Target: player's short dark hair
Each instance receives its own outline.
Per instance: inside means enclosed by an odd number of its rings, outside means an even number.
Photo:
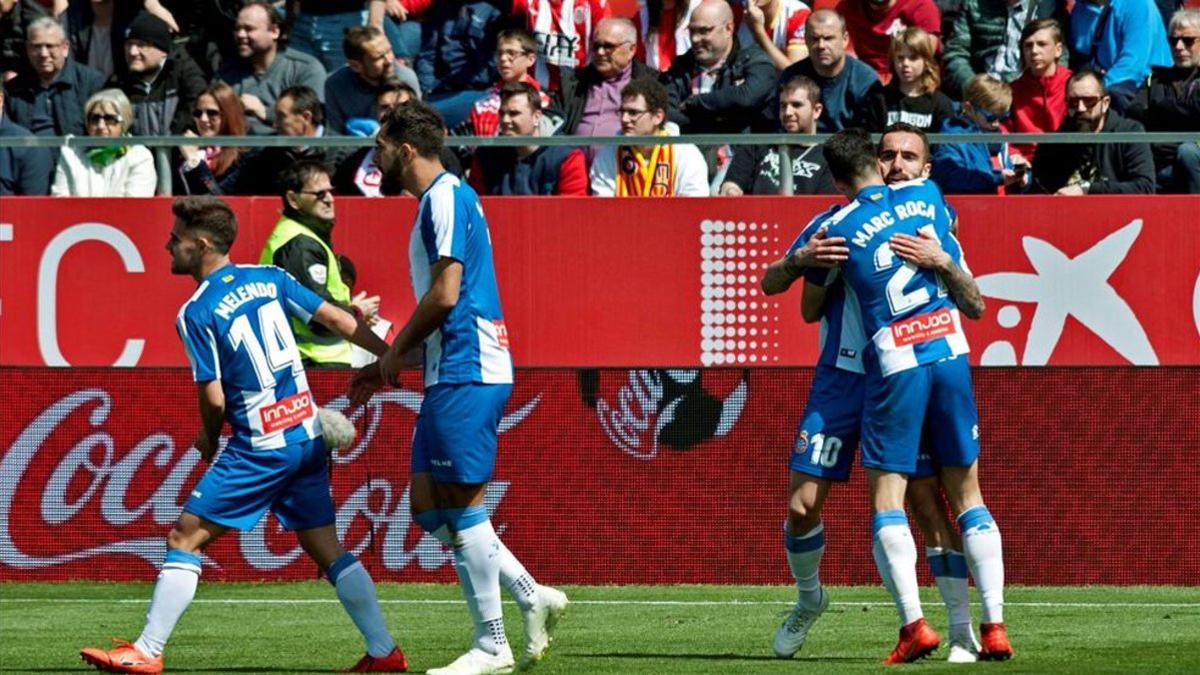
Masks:
[[[286,196],[288,192],[300,192],[311,178],[318,175],[331,176],[330,169],[320,161],[312,160],[302,160],[288,165],[279,172],[279,183],[285,207],[287,205]]]
[[[533,33],[527,30],[518,28],[500,30],[497,36],[497,45],[502,42],[507,41],[515,41],[519,42],[523,51],[527,54],[537,54],[538,48],[536,38]]]
[[[650,77],[633,78],[622,90],[620,95],[622,100],[634,98],[640,95],[645,101],[650,112],[667,109],[669,102],[669,95],[666,89],[657,79]]]
[[[414,147],[420,156],[428,158],[439,157],[444,144],[445,124],[441,115],[436,109],[420,101],[414,100],[405,105],[397,107],[388,112],[381,121],[381,127],[378,133],[380,137],[395,145],[408,144]]]
[[[215,248],[221,253],[228,253],[237,237],[238,227],[236,215],[226,203],[216,196],[203,195],[178,198],[172,203],[172,212],[183,225],[185,230],[201,231],[210,238]]]
[[[291,99],[293,112],[296,113],[309,112],[314,125],[322,125],[324,121],[323,106],[316,91],[305,85],[296,85],[287,88],[280,92],[278,99],[286,97]]]
[[[361,60],[364,54],[364,44],[385,35],[380,28],[373,26],[355,26],[346,30],[343,42],[343,52],[348,60]]]
[[[883,140],[888,134],[895,133],[910,133],[920,137],[924,153],[924,161],[929,162],[931,158],[931,149],[927,134],[923,129],[905,122],[896,122],[887,126],[882,132],[879,143],[876,149],[876,156],[883,151]]]
[[[837,132],[823,144],[822,149],[824,157],[834,179],[848,184],[856,178],[874,175],[878,177],[878,167],[876,157],[876,150],[867,131],[860,128],[849,128]]]
[[[541,102],[541,95],[537,88],[526,82],[512,82],[506,83],[502,86],[499,94],[502,107],[511,98],[519,96],[525,96],[532,111],[539,111],[542,109]]]

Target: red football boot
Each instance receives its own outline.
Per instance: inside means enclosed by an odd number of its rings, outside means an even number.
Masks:
[[[981,648],[979,656],[980,660],[991,661],[1003,661],[1012,658],[1014,652],[1007,635],[1005,624],[1001,622],[997,623],[980,623]]]
[[[102,671],[116,673],[132,673],[142,675],[156,675],[163,672],[163,661],[162,656],[152,657],[140,651],[130,642],[117,638],[113,638],[114,648],[106,650],[99,648],[83,648],[80,653],[84,661]]]
[[[363,656],[352,668],[340,670],[338,672],[358,673],[363,672],[407,672],[408,664],[405,654],[397,647],[384,657],[374,657],[368,654]]]
[[[921,618],[901,628],[899,634],[899,642],[890,655],[882,663],[886,665],[908,663],[913,662],[925,657],[937,649],[940,644],[940,636],[928,624],[925,619]]]

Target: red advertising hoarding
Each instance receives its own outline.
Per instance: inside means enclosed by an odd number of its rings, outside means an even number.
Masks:
[[[797,292],[768,299],[756,287],[763,267],[781,254],[808,219],[829,205],[831,198],[748,197],[680,200],[569,198],[495,198],[485,200],[506,317],[516,360],[520,366],[807,366],[815,358],[816,329],[800,322]],[[986,317],[967,326],[974,364],[991,365],[1177,365],[1200,364],[1200,200],[1193,196],[1098,197],[953,197],[961,218],[961,240],[990,307]],[[164,246],[171,220],[168,199],[5,199],[0,206],[0,365],[156,366],[185,364],[172,322],[193,287],[191,280],[171,276]],[[360,289],[383,295],[383,315],[402,322],[413,306],[407,251],[415,200],[338,199],[335,247],[356,261]],[[233,198],[242,232],[232,254],[236,262],[254,262],[279,212],[277,198]]]
[[[502,424],[499,463],[487,502],[503,538],[537,577],[552,583],[786,583],[790,580],[782,544],[789,451],[811,377],[811,369],[779,368],[698,370],[546,369],[522,370]],[[1195,393],[1200,368],[1046,368],[975,369],[984,451],[980,468],[985,498],[1003,533],[1007,580],[1019,584],[1193,584],[1200,575],[1200,526],[1195,517],[1200,471],[1200,404]],[[0,580],[151,579],[164,551],[163,538],[204,468],[190,444],[196,433],[195,390],[185,369],[0,369],[7,400],[0,426]],[[339,535],[380,580],[453,581],[452,556],[411,522],[407,500],[409,443],[420,398],[418,374],[409,370],[402,389],[386,391],[355,417],[362,436],[335,464],[333,489]],[[316,572],[291,536],[268,517],[250,532],[232,532],[205,552],[206,580],[307,579]],[[865,479],[857,469],[848,484],[835,488],[824,512],[828,544],[821,576],[828,583],[877,584],[872,557]],[[309,377],[319,401],[337,409],[348,372],[318,371]]]

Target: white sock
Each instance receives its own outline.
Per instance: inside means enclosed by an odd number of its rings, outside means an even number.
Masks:
[[[363,636],[368,654],[375,657],[384,657],[397,647],[386,626],[377,598],[374,582],[365,567],[350,553],[345,553],[329,567],[329,578],[335,587],[337,597]]]
[[[967,565],[962,553],[949,548],[935,547],[926,547],[926,557],[938,588],[948,611],[951,638],[974,639],[969,603],[969,590]]]
[[[506,547],[502,540],[497,539],[499,546],[499,582],[511,595],[521,610],[526,611],[532,608],[537,598],[537,583],[511,551]]]
[[[999,528],[984,504],[966,510],[957,519],[962,534],[964,553],[980,595],[982,606],[982,623],[1003,623],[1003,603],[1004,571],[1001,536]]]
[[[822,594],[819,576],[819,569],[825,546],[823,523],[819,523],[808,532],[798,536],[793,536],[785,521],[785,545],[789,565],[798,589],[798,603],[809,609],[815,609],[819,606]]]
[[[499,578],[500,556],[500,541],[482,507],[469,507],[456,517],[446,518],[454,534],[455,565],[464,593],[465,598],[475,623],[475,646],[491,654],[499,654],[507,644],[503,625]],[[482,510],[481,516],[476,516],[472,509]],[[461,529],[454,529],[457,522]]]
[[[161,655],[176,624],[194,597],[201,572],[201,558],[195,554],[176,549],[168,549],[156,582],[142,633],[133,645],[142,652],[153,657]]]
[[[901,619],[901,625],[907,625],[923,617],[918,591],[919,587],[916,573],[917,551],[905,513],[901,509],[875,513],[873,520],[874,540],[873,555],[885,586],[893,598]]]

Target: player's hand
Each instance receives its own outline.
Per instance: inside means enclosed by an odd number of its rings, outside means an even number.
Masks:
[[[378,315],[380,304],[380,296],[367,296],[366,291],[361,291],[352,298],[351,303],[354,308],[358,310],[365,320],[369,323]]]
[[[393,387],[399,386],[399,376],[405,365],[405,361],[404,354],[399,353],[394,349],[390,349],[384,356],[379,359],[377,371],[379,371],[382,382]]]
[[[850,252],[848,247],[844,246],[846,239],[842,237],[828,237],[827,230],[821,229],[809,239],[804,246],[793,254],[794,264],[801,267],[835,268],[847,260]]]
[[[892,251],[903,260],[923,268],[938,270],[946,270],[953,262],[949,255],[944,251],[936,237],[925,231],[920,231],[917,236],[900,233],[893,235],[889,241]]]
[[[352,406],[360,406],[365,405],[373,394],[383,387],[383,381],[380,368],[377,363],[371,363],[362,367],[351,381],[348,393],[349,400]]]
[[[206,463],[210,463],[214,458],[218,448],[218,442],[209,438],[207,433],[202,429],[197,436],[193,445],[201,454],[202,460]]]

